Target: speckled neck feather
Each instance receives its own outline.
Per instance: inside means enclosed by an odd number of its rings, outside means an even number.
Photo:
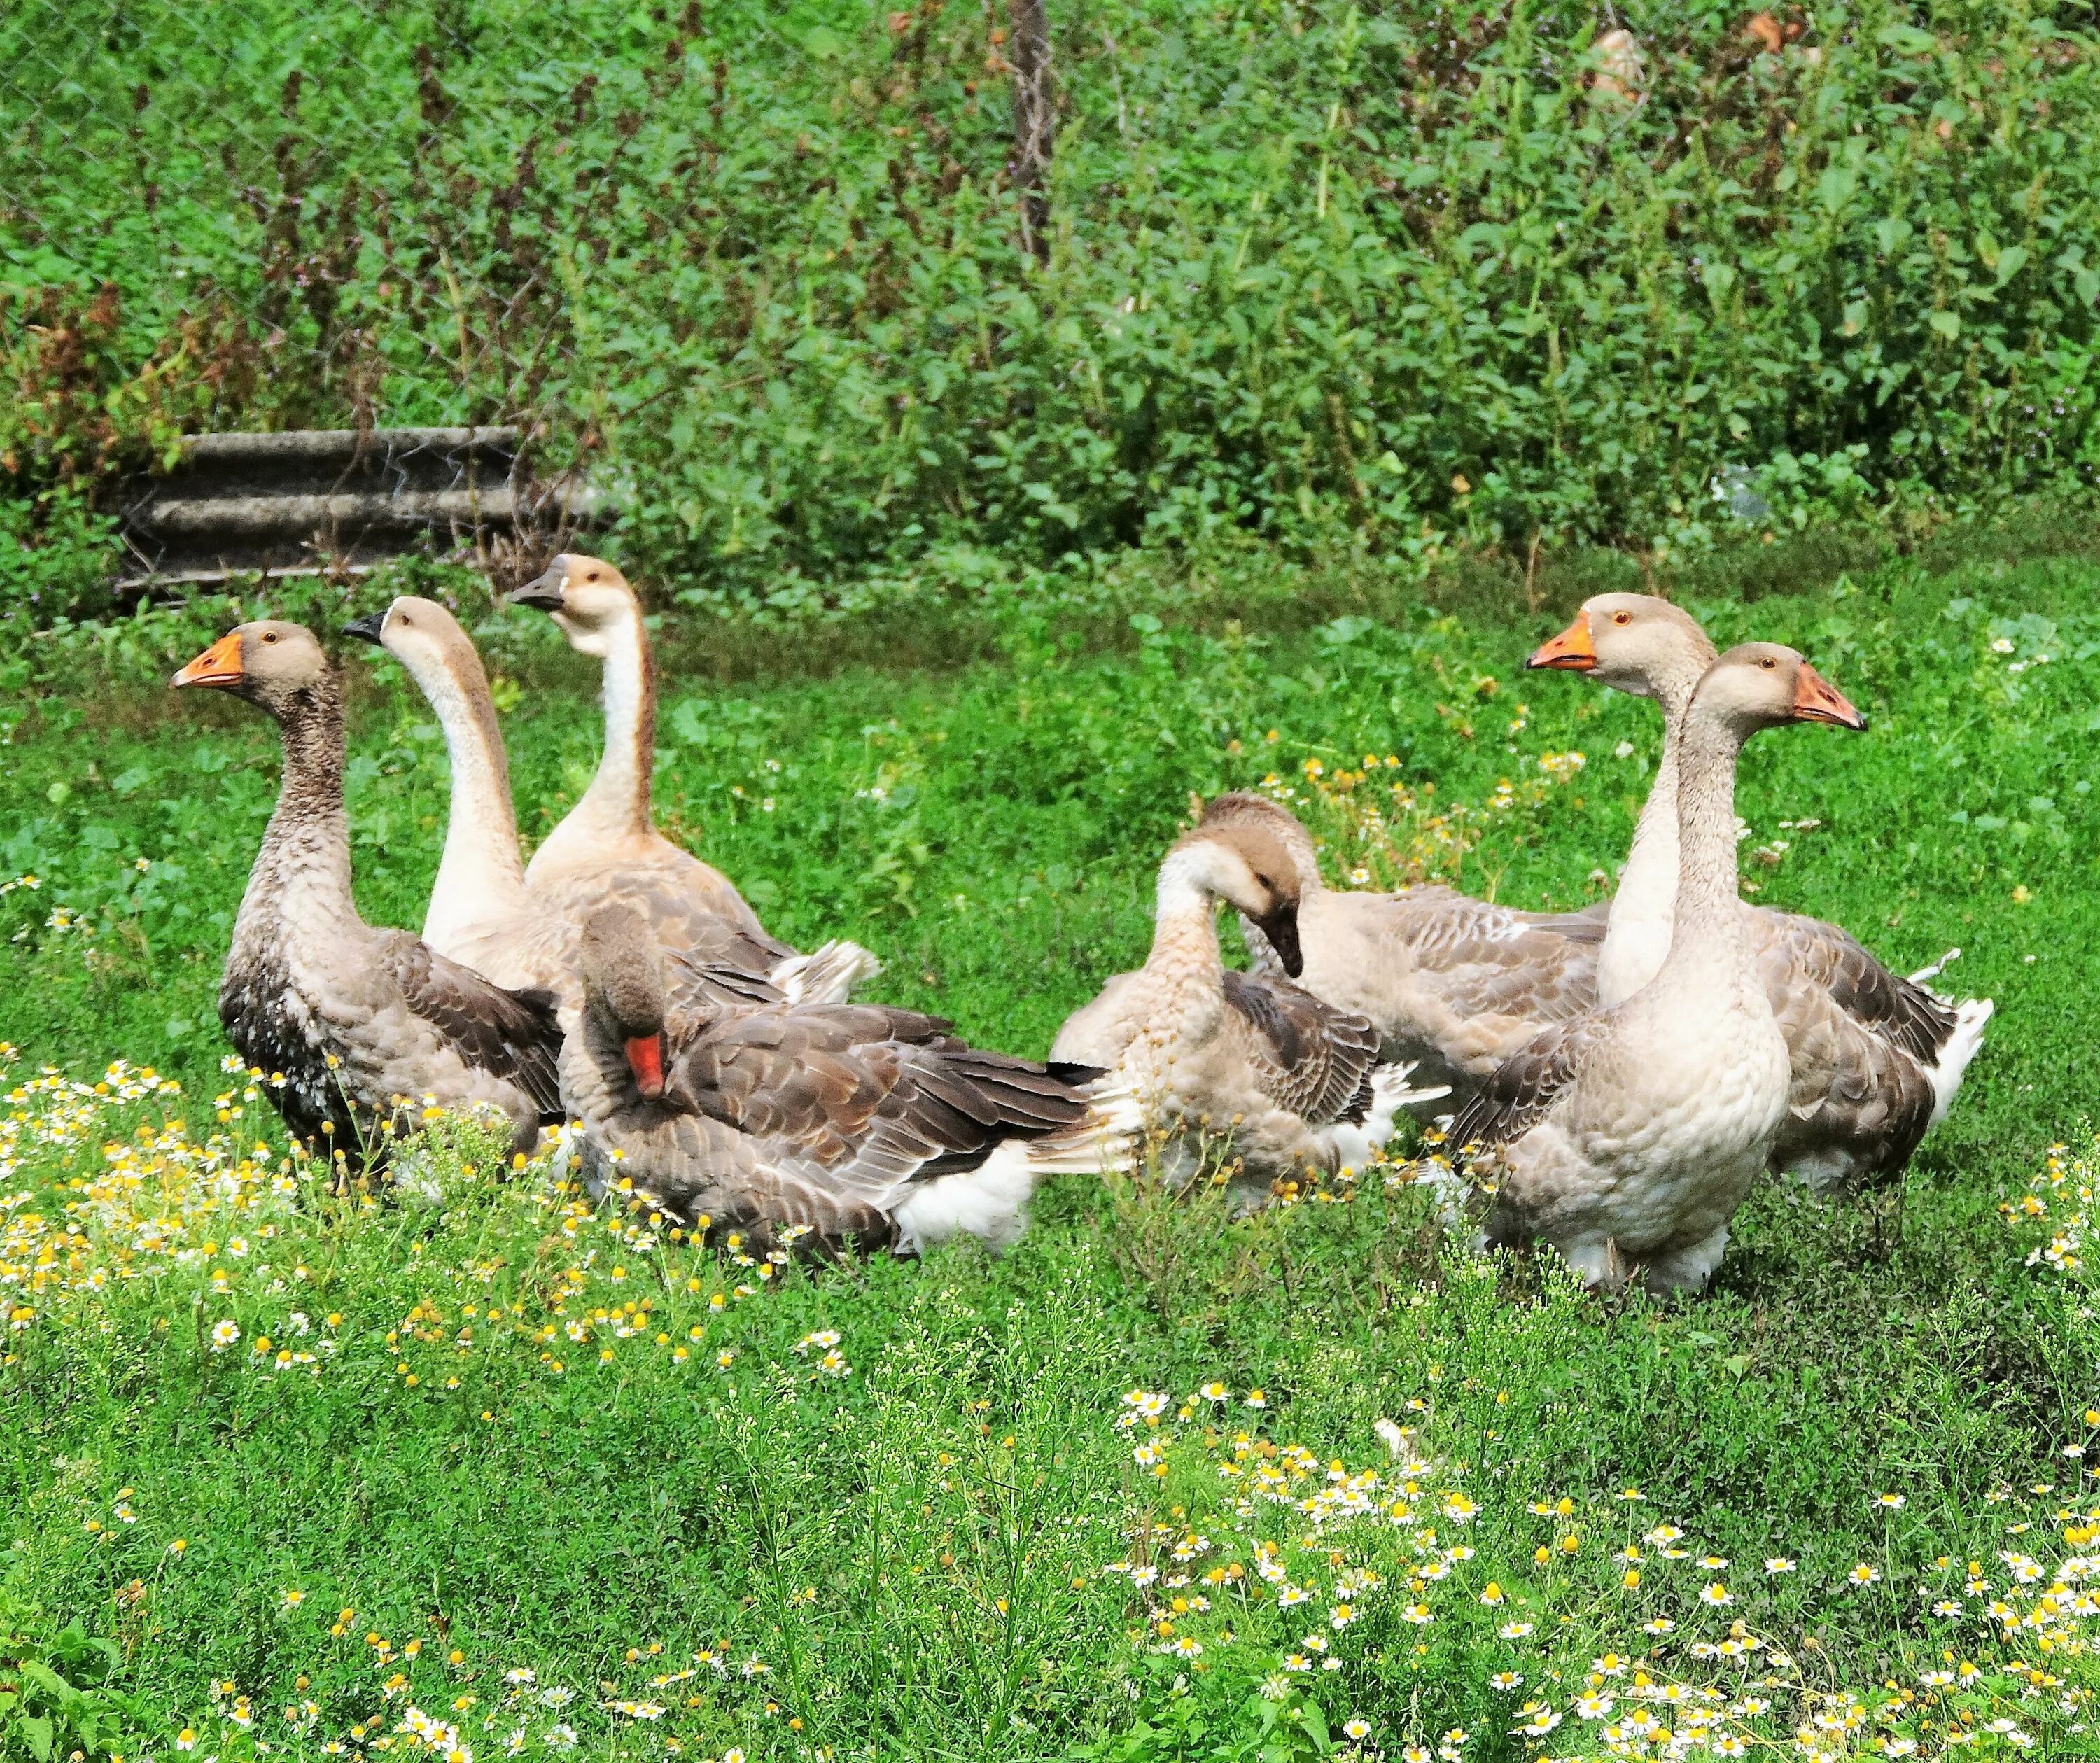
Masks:
[[[244,920],[258,898],[295,889],[315,909],[355,919],[351,891],[348,823],[343,792],[345,738],[341,689],[332,672],[295,694],[285,704],[267,706],[280,724],[285,760],[279,800],[271,818],[242,907]]]

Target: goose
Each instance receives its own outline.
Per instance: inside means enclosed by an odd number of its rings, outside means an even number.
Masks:
[[[448,958],[408,932],[366,924],[353,901],[348,822],[343,797],[345,736],[340,683],[312,632],[296,624],[264,620],[241,624],[177,672],[172,686],[224,690],[260,707],[279,724],[285,758],[280,791],[238,911],[219,995],[219,1016],[236,1049],[250,1064],[282,1078],[270,1086],[277,1108],[296,1136],[340,1158],[350,1173],[373,1161],[389,1135],[416,1129],[430,1104],[452,1111],[492,1107],[511,1122],[515,1152],[532,1151],[541,1125],[561,1119],[558,1068],[561,1035],[550,998],[506,989]]]
[[[583,996],[576,962],[580,924],[531,893],[521,857],[505,750],[484,668],[470,638],[447,607],[425,597],[405,595],[346,627],[344,633],[382,647],[410,673],[438,718],[451,762],[451,798],[445,843],[421,934],[431,947],[505,986],[544,989],[556,994],[569,1028]],[[670,965],[681,993],[693,987],[729,999],[782,1002],[802,997],[807,984],[830,985],[846,966],[864,967],[831,943],[805,959],[728,919],[681,912],[673,923],[685,941]]]
[[[913,1254],[962,1233],[1004,1249],[1024,1231],[1034,1185],[1043,1175],[1129,1166],[1140,1119],[1132,1102],[1097,1084],[1097,1070],[1067,1063],[1038,1064],[974,1048],[955,1037],[946,1020],[906,1010],[854,1004],[677,1008],[668,1003],[653,929],[633,908],[617,903],[593,910],[581,928],[580,965],[586,1001],[580,1028],[563,1045],[562,1078],[585,1136],[656,1206],[698,1232],[736,1231],[766,1246],[812,1234],[822,1247],[846,1242]]]
[[[1820,1191],[1899,1177],[1926,1134],[1946,1115],[1995,1008],[1990,1000],[1943,1001],[1925,985],[1958,950],[1910,979],[1892,972],[1843,929],[1805,915],[1744,906],[1748,932],[1770,1002],[1793,1055],[1793,1082],[1789,1115],[1775,1149],[1775,1166]],[[1568,628],[1536,651],[1527,665],[1586,672],[1613,688],[1657,700],[1665,715],[1665,744],[1612,909],[1598,971],[1598,1002],[1608,1005],[1629,998],[1658,972],[1670,949],[1678,868],[1677,783],[1683,709],[1714,650],[1702,629],[1686,612],[1652,596],[1611,593],[1590,599]]]
[[[542,575],[510,592],[510,602],[549,612],[577,652],[603,661],[606,743],[598,769],[582,798],[540,844],[524,870],[527,892],[551,910],[578,923],[599,905],[618,902],[636,906],[665,948],[717,962],[725,933],[770,952],[772,979],[794,998],[811,1003],[840,1000],[881,970],[878,959],[859,945],[838,939],[805,956],[769,934],[727,877],[665,838],[655,826],[651,804],[656,700],[652,656],[638,597],[620,571],[602,559],[565,553],[555,556]]]
[[[1411,1066],[1383,1060],[1375,1025],[1283,979],[1225,969],[1216,928],[1216,904],[1229,903],[1255,923],[1288,976],[1303,967],[1297,923],[1302,888],[1290,853],[1269,827],[1252,821],[1201,824],[1169,850],[1158,874],[1155,936],[1144,967],[1112,977],[1098,997],[1067,1019],[1052,1045],[1052,1057],[1108,1069],[1138,1096],[1154,1128],[1170,1135],[1172,1174],[1194,1173],[1189,1131],[1210,1129],[1227,1139],[1240,1166],[1231,1197],[1242,1207],[1260,1203],[1277,1182],[1365,1163],[1392,1135],[1397,1108],[1445,1092],[1409,1088]]]
[[[1290,810],[1265,796],[1234,791],[1214,798],[1203,813],[1204,825],[1264,827],[1285,850],[1299,888],[1298,932],[1304,958],[1299,986],[1336,1008],[1368,1019],[1376,1028],[1383,1058],[1414,1065],[1422,1080],[1465,1100],[1545,1025],[1574,1018],[1595,1002],[1595,963],[1605,933],[1600,913],[1533,914],[1476,900],[1440,884],[1390,893],[1328,888],[1321,877],[1312,835]],[[1254,972],[1273,981],[1286,972],[1259,924],[1242,913],[1241,922]]]
[[[1637,1278],[1661,1294],[1703,1288],[1724,1253],[1731,1218],[1769,1157],[1786,1118],[1792,1079],[1789,1051],[1767,994],[1736,892],[1734,782],[1738,753],[1754,731],[1793,721],[1820,721],[1863,729],[1865,720],[1794,650],[1754,642],[1730,650],[1705,672],[1681,720],[1679,774],[1679,868],[1670,949],[1654,977],[1630,998],[1543,1031],[1459,1113],[1449,1135],[1492,1196],[1484,1240],[1489,1247],[1545,1240],[1591,1285],[1618,1288]]]

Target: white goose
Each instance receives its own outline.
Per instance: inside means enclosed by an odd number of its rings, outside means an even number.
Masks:
[[[1988,999],[1948,1003],[1922,983],[1949,958],[1912,980],[1893,973],[1842,928],[1802,915],[1745,906],[1746,929],[1770,1003],[1789,1044],[1794,1073],[1789,1114],[1774,1153],[1775,1164],[1819,1188],[1899,1176],[1926,1132],[1945,1115],[1994,1009]],[[1701,628],[1682,610],[1652,596],[1614,594],[1593,597],[1567,629],[1535,653],[1528,665],[1587,672],[1613,688],[1657,700],[1666,717],[1663,752],[1616,896],[1598,972],[1599,1003],[1608,1005],[1629,998],[1658,972],[1670,949],[1679,856],[1677,790],[1684,709],[1714,651]]]
[[[1759,975],[1736,890],[1734,782],[1737,755],[1751,733],[1790,721],[1825,721],[1860,729],[1865,720],[1795,651],[1771,644],[1744,644],[1720,657],[1701,679],[1682,720],[1679,776],[1679,872],[1670,951],[1653,978],[1630,998],[1546,1031],[1502,1069],[1454,1122],[1451,1139],[1493,1182],[1487,1242],[1549,1241],[1590,1285],[1617,1287],[1639,1276],[1659,1292],[1701,1289],[1724,1254],[1731,1217],[1766,1164],[1787,1116],[1791,1076],[1789,1054]]]
[[[450,806],[443,851],[426,913],[422,937],[431,946],[505,986],[544,988],[558,996],[570,1021],[583,996],[576,958],[580,925],[530,893],[519,847],[505,751],[485,672],[474,644],[448,608],[424,597],[400,595],[384,610],[346,626],[346,634],[378,645],[405,668],[430,703],[446,741],[451,772]],[[686,940],[673,960],[682,989],[713,982],[752,1001],[789,995],[771,976],[796,979],[810,964],[761,933],[753,937],[730,921],[685,912],[673,919],[673,932]]]
[[[417,1130],[427,1101],[452,1109],[492,1106],[511,1121],[516,1151],[530,1151],[542,1125],[561,1118],[556,1064],[561,1036],[550,998],[506,990],[403,931],[367,925],[354,902],[343,782],[345,740],[340,683],[311,632],[297,624],[262,620],[238,627],[173,676],[174,687],[221,690],[258,706],[279,724],[285,752],[281,790],[239,909],[219,995],[219,1016],[241,1057],[271,1076],[271,1095],[292,1131],[319,1152],[337,1154],[354,1173],[395,1134]]]
[[[1463,1104],[1507,1057],[1550,1024],[1573,1019],[1595,1003],[1595,966],[1606,931],[1601,914],[1531,914],[1473,898],[1443,886],[1424,886],[1392,893],[1330,888],[1324,884],[1311,835],[1290,811],[1266,797],[1236,791],[1213,799],[1202,815],[1204,826],[1248,825],[1265,827],[1285,850],[1299,888],[1296,923],[1304,959],[1297,984],[1334,1007],[1366,1018],[1376,1027],[1383,1057],[1410,1064],[1425,1082],[1448,1088]],[[1274,981],[1285,972],[1259,925],[1242,915],[1241,922],[1255,972]]]
[[[1392,1135],[1397,1108],[1445,1093],[1408,1088],[1411,1066],[1382,1060],[1374,1025],[1289,982],[1224,968],[1215,923],[1219,901],[1233,906],[1257,925],[1287,975],[1299,972],[1299,877],[1289,854],[1270,827],[1252,822],[1206,822],[1173,846],[1158,870],[1155,937],[1145,967],[1111,979],[1098,998],[1067,1019],[1053,1045],[1052,1057],[1105,1068],[1137,1097],[1154,1128],[1172,1134],[1176,1174],[1193,1174],[1187,1135],[1205,1130],[1228,1140],[1242,1167],[1233,1192],[1239,1204],[1259,1203],[1277,1181],[1364,1163]]]
[[[603,904],[626,904],[641,911],[664,948],[712,963],[725,932],[770,951],[772,977],[792,998],[813,1003],[843,999],[855,985],[880,972],[880,962],[858,944],[836,940],[805,956],[769,934],[727,877],[665,838],[655,827],[651,804],[656,705],[653,661],[638,598],[618,569],[601,559],[562,553],[539,577],[510,592],[510,602],[549,612],[577,652],[602,660],[607,733],[600,766],[583,797],[540,844],[524,870],[527,890],[549,909],[577,924]]]
[[[742,1231],[764,1245],[811,1235],[820,1246],[892,1247],[907,1254],[963,1233],[1003,1248],[1025,1230],[1032,1190],[1043,1175],[1129,1166],[1140,1117],[1131,1099],[1098,1083],[1094,1069],[1027,1061],[973,1048],[954,1037],[949,1023],[913,1012],[864,1005],[676,1007],[667,998],[659,951],[638,913],[618,905],[596,910],[585,923],[580,951],[586,1007],[561,1055],[564,1088],[599,1159],[612,1157],[641,1193],[695,1232]]]

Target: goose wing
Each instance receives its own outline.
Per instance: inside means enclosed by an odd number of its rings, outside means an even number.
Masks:
[[[1402,936],[1420,972],[1435,976],[1438,990],[1464,1001],[1467,1014],[1522,1016],[1547,1022],[1571,1020],[1594,1005],[1595,957],[1604,939],[1604,921],[1592,914],[1535,915],[1471,898],[1440,886],[1393,897],[1405,915]]]
[[[674,1051],[675,1085],[681,1100],[757,1140],[767,1161],[783,1170],[800,1169],[878,1205],[893,1205],[902,1183],[977,1167],[1005,1139],[1041,1137],[1079,1122],[1088,1109],[1079,1086],[1096,1074],[1092,1067],[1040,1064],[973,1048],[955,1038],[943,1019],[871,1005],[722,1012]]]
[[[1555,1023],[1540,1031],[1522,1050],[1506,1059],[1455,1119],[1446,1141],[1454,1148],[1491,1149],[1514,1142],[1545,1117],[1575,1079],[1592,1036],[1595,1018],[1585,1016],[1570,1022]]]
[[[1316,1126],[1343,1117],[1359,1118],[1369,1100],[1370,1073],[1379,1059],[1379,1035],[1374,1025],[1365,1018],[1330,1005],[1290,983],[1229,970],[1224,975],[1224,999],[1251,1032],[1252,1050],[1258,1085],[1272,1100]]]
[[[1877,1036],[1842,1007],[1834,990],[1797,985],[1777,999],[1774,1013],[1789,1048],[1792,1068],[1789,1112],[1772,1157],[1778,1167],[1802,1170],[1817,1186],[1829,1186],[1838,1170],[1847,1181],[1873,1184],[1900,1175],[1932,1123],[1936,1097],[1924,1064],[1904,1047]]]
[[[1934,1064],[1956,1029],[1957,1014],[1924,986],[1890,971],[1851,935],[1838,926],[1802,915],[1775,912],[1768,915],[1763,964],[1771,990],[1775,963],[1785,963],[1779,977],[1804,979],[1827,990],[1839,1008],[1867,1030],[1926,1064]]]
[[[549,909],[579,924],[599,906],[611,904],[627,905],[645,917],[661,948],[687,955],[704,966],[730,967],[761,976],[797,952],[765,932],[746,908],[739,916],[714,908],[695,893],[690,874],[706,866],[671,848],[677,862],[647,858],[606,870],[564,873],[534,891]]]
[[[547,1122],[562,1117],[557,1066],[562,1041],[553,994],[540,990],[510,991],[430,948],[420,937],[395,930],[380,937],[378,954],[412,1014],[429,1025],[467,1064],[513,1082],[528,1096]]]

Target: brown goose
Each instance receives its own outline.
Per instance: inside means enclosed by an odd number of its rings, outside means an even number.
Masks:
[[[173,685],[223,690],[258,706],[279,723],[285,754],[281,790],[239,910],[219,996],[219,1015],[236,1050],[253,1065],[283,1080],[270,1086],[279,1109],[296,1135],[355,1168],[367,1161],[390,1135],[415,1130],[428,1104],[455,1110],[492,1106],[512,1122],[515,1149],[530,1151],[541,1124],[561,1118],[557,1068],[560,1035],[550,998],[504,989],[404,931],[368,926],[352,899],[349,831],[342,792],[345,740],[339,683],[313,633],[297,624],[265,620],[240,626],[174,674]]]
[[[451,801],[445,843],[422,933],[432,947],[505,986],[545,989],[559,999],[567,1027],[583,998],[576,959],[580,924],[531,894],[519,850],[506,756],[486,674],[473,642],[446,607],[420,597],[400,596],[384,610],[346,626],[346,633],[381,646],[407,669],[429,701],[446,740],[451,769]],[[682,1000],[692,988],[727,1001],[786,1001],[790,994],[770,978],[783,965],[790,979],[807,970],[803,957],[781,958],[774,939],[748,934],[729,921],[680,915],[673,928],[695,939],[671,959],[673,981]],[[837,945],[827,945],[810,959],[827,970]]]
[[[1747,931],[1771,1007],[1792,1052],[1793,1081],[1789,1113],[1774,1152],[1775,1165],[1820,1189],[1899,1176],[1923,1137],[1949,1108],[1994,1008],[1988,999],[1948,1003],[1921,983],[1893,973],[1842,928],[1801,915],[1745,906]],[[1630,997],[1659,970],[1670,949],[1679,866],[1677,785],[1684,711],[1714,651],[1702,629],[1683,611],[1654,597],[1615,593],[1592,598],[1567,630],[1538,650],[1529,665],[1587,672],[1613,688],[1657,700],[1665,714],[1665,748],[1612,909],[1598,976],[1599,1002],[1608,1005]]]
[[[1374,1025],[1283,979],[1234,972],[1223,967],[1216,926],[1217,903],[1229,903],[1255,923],[1288,976],[1299,972],[1299,878],[1288,852],[1267,825],[1204,822],[1170,850],[1158,872],[1155,938],[1144,967],[1112,978],[1098,998],[1067,1019],[1053,1046],[1052,1056],[1106,1068],[1137,1095],[1152,1126],[1171,1135],[1171,1175],[1194,1174],[1191,1132],[1207,1131],[1228,1140],[1242,1169],[1233,1192],[1239,1204],[1259,1203],[1276,1181],[1363,1164],[1391,1137],[1397,1108],[1446,1093],[1408,1088],[1413,1067],[1383,1059]]]
[[[1003,1247],[1022,1233],[1035,1183],[1043,1175],[1128,1166],[1138,1116],[1125,1099],[1094,1096],[1095,1069],[1065,1064],[1040,1064],[976,1049],[955,1038],[948,1022],[909,1011],[852,1004],[679,1010],[667,1003],[660,955],[643,919],[630,907],[598,908],[585,922],[580,950],[586,1007],[562,1055],[564,1084],[588,1141],[654,1203],[695,1230],[737,1230],[763,1244],[810,1233],[826,1246],[846,1241],[913,1253],[960,1233]]]
[[[1266,797],[1235,791],[1215,799],[1204,811],[1204,825],[1249,825],[1267,828],[1286,851],[1299,888],[1298,923],[1304,964],[1299,984],[1326,1003],[1373,1022],[1385,1058],[1412,1062],[1424,1081],[1448,1087],[1463,1103],[1505,1059],[1551,1023],[1571,1020],[1595,1002],[1594,969],[1606,928],[1601,913],[1533,914],[1471,898],[1440,884],[1388,893],[1328,888],[1321,877],[1312,835],[1288,809]],[[1242,926],[1255,972],[1274,979],[1284,971],[1258,924],[1242,915]]]
[[[656,702],[653,661],[638,598],[617,568],[599,558],[562,553],[541,575],[511,592],[511,602],[549,612],[577,652],[602,660],[607,729],[602,763],[585,795],[535,853],[524,873],[527,891],[551,911],[578,924],[600,905],[627,904],[641,911],[663,947],[708,962],[744,965],[739,950],[754,947],[765,952],[774,981],[797,1002],[819,1003],[844,999],[855,985],[880,972],[880,962],[858,944],[837,940],[805,956],[770,934],[726,876],[668,840],[655,828],[651,805]]]
[[[1734,778],[1740,747],[1756,729],[1807,720],[1864,729],[1865,721],[1793,650],[1746,643],[1719,657],[1698,684],[1683,716],[1678,790],[1682,836],[1671,947],[1658,973],[1630,998],[1548,1029],[1504,1065],[1454,1123],[1450,1138],[1493,1184],[1485,1241],[1493,1245],[1546,1241],[1590,1284],[1616,1287],[1639,1276],[1659,1292],[1700,1289],[1724,1254],[1730,1219],[1768,1159],[1788,1114],[1791,1060],[1760,976],[1736,888]]]

